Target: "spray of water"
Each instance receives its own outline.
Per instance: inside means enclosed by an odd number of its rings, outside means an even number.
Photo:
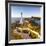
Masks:
[[[23,15],[22,17],[23,13],[21,11],[21,15],[20,24],[23,24]]]

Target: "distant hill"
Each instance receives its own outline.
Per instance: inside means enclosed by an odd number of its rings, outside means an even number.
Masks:
[[[16,21],[20,21],[21,18],[20,17],[18,18],[11,18],[11,23],[15,23]],[[28,18],[23,18],[23,20],[25,20],[28,19],[26,20],[30,19],[30,17]]]
[[[11,18],[11,23],[15,23],[16,21],[20,21],[20,18]]]
[[[40,25],[40,19],[42,18],[36,17],[30,17],[26,18],[23,18],[23,22],[25,20],[31,21],[39,25]],[[18,20],[19,22],[21,18],[20,17],[18,18],[11,18],[11,23],[16,23]]]

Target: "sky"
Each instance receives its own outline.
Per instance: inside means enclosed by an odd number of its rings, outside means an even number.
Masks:
[[[40,16],[40,7],[32,6],[11,6],[11,17],[21,17],[21,11],[23,13],[22,16],[25,17],[29,17],[36,16]]]

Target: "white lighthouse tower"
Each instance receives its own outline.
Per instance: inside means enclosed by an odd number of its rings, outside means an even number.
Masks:
[[[23,13],[21,11],[21,15],[20,24],[23,24],[23,15],[22,17]]]

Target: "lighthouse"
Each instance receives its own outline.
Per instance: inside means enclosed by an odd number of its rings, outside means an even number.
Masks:
[[[23,13],[21,12],[20,24],[23,24],[23,15],[22,17]]]

